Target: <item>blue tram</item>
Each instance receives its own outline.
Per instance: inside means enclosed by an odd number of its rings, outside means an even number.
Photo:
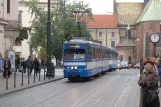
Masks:
[[[106,71],[114,70],[116,69],[118,64],[117,63],[118,55],[117,51],[111,48],[105,47],[106,46],[102,46],[98,43],[95,43],[90,41],[80,40],[73,40],[66,42],[64,45],[64,59],[63,57],[64,65],[64,78],[69,78],[67,79],[78,77],[82,78],[91,77],[96,75],[100,73],[104,73]]]

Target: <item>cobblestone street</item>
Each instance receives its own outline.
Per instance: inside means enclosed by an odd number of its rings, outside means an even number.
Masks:
[[[29,89],[11,94],[0,98],[0,101],[1,107],[10,107],[12,104],[12,107],[138,107],[139,103],[139,91],[140,89],[137,83],[139,75],[139,70],[137,69],[130,69],[128,70],[120,70],[113,72],[108,72],[104,75],[102,75],[90,81],[80,81],[70,82],[66,79],[64,79],[54,82],[40,86]]]

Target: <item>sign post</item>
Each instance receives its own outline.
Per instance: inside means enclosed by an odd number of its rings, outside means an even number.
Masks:
[[[11,65],[11,72],[15,71],[14,72],[14,87],[16,87],[16,76],[15,63],[15,51],[14,50],[10,50],[9,52],[8,50],[8,58],[10,59]]]

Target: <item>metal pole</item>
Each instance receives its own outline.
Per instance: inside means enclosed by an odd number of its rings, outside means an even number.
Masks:
[[[49,72],[49,66],[48,66],[50,62],[51,58],[51,50],[50,52],[51,48],[50,50],[51,40],[51,19],[50,8],[51,0],[48,0],[48,14],[47,27],[47,72]]]
[[[44,81],[45,79],[45,66],[43,64],[44,72]]]
[[[81,36],[81,31],[80,22],[76,22],[78,23],[79,33],[80,38]]]
[[[14,88],[16,88],[16,73],[17,67],[15,71],[14,69]]]
[[[39,82],[40,80],[40,69],[39,71]]]
[[[28,71],[28,84],[30,84],[30,68],[26,68],[28,69],[27,73]]]
[[[154,43],[154,58],[156,55],[156,43]]]
[[[64,29],[65,31],[66,19],[66,7],[65,6],[66,0],[64,0],[64,5],[63,12],[64,24]]]
[[[34,70],[34,84],[35,82],[35,68]]]
[[[6,90],[8,90],[8,70],[6,70]]]
[[[21,84],[23,87],[23,78],[24,70],[22,70],[22,84]]]
[[[86,13],[83,14],[85,14],[84,19],[84,37],[86,34]]]

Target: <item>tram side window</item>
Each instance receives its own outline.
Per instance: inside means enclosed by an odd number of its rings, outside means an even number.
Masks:
[[[93,59],[96,59],[96,48],[93,48]]]
[[[98,59],[99,57],[99,49],[97,48],[93,48],[93,59]]]
[[[99,54],[99,58],[102,58],[102,54],[101,49],[99,49],[99,53],[97,54]]]
[[[111,52],[111,58],[113,58],[113,52]]]
[[[86,50],[87,54],[87,59],[92,59],[92,48],[91,47],[87,47],[87,52]]]
[[[103,50],[104,58],[108,58],[108,51],[107,50]]]
[[[108,58],[110,58],[110,51],[108,51]]]

